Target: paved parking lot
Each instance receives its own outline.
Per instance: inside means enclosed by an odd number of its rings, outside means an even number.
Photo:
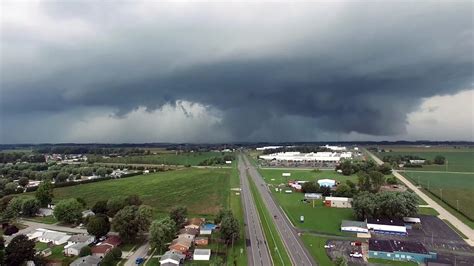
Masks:
[[[434,216],[428,216],[422,215],[420,216],[422,227],[421,229],[408,229],[408,236],[400,236],[386,235],[372,234],[372,237],[376,239],[390,239],[408,241],[415,241],[423,243],[427,249],[438,253],[442,259],[449,261],[453,266],[456,260],[456,265],[463,265],[462,262],[468,263],[465,265],[474,265],[474,249],[470,246],[453,230],[443,221]]]
[[[352,251],[356,251],[360,253],[362,252],[361,247],[359,246],[351,246],[351,241],[335,240],[330,240],[329,239],[328,244],[336,246],[334,247],[326,250],[329,256],[332,260],[334,260],[338,257],[344,256],[347,260],[350,265],[364,265],[365,263],[364,259],[362,258],[353,258],[349,256],[350,252]]]

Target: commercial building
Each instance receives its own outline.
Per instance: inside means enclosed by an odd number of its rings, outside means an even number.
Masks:
[[[363,221],[364,222],[358,221],[342,220],[341,225],[341,231],[345,232],[364,233],[368,233],[369,231],[367,227],[367,222]]]
[[[404,261],[411,261],[419,263],[423,263],[429,259],[437,259],[437,254],[433,252],[429,252],[421,243],[417,242],[400,241],[392,240],[379,240],[369,239],[369,247],[368,258],[376,258],[389,260]]]
[[[375,233],[386,234],[402,235],[406,235],[407,233],[406,227],[404,222],[403,220],[393,219],[367,219],[367,228]]]
[[[324,201],[325,206],[329,207],[342,208],[352,208],[352,203],[353,199],[352,198],[340,197],[326,197]]]
[[[353,157],[351,152],[318,152],[314,153],[314,152],[309,153],[291,152],[279,152],[281,153],[276,153],[265,155],[260,155],[259,158],[265,160],[271,161],[276,160],[276,161],[295,162],[311,162],[332,163],[338,163],[341,159]]]

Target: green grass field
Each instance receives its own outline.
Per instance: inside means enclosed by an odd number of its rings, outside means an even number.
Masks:
[[[196,166],[205,160],[216,157],[221,157],[230,153],[212,152],[187,152],[185,153],[162,153],[154,155],[142,155],[138,156],[118,157],[111,158],[105,159],[98,159],[98,162],[107,163],[139,164],[154,164],[177,165],[187,165]]]
[[[314,209],[312,205],[301,201],[305,194],[296,192],[289,194],[282,192],[276,192],[273,189],[272,192],[278,202],[294,225],[299,228],[311,230],[317,232],[339,235],[347,235],[344,233],[340,232],[340,226],[341,220],[350,220],[355,219],[352,209],[336,208],[323,207],[322,200],[316,200]],[[286,183],[286,178],[281,175],[285,172],[290,172],[292,176],[287,179],[300,180],[315,180],[325,178],[330,178],[339,181],[351,180],[356,182],[357,176],[345,176],[332,171],[326,171],[316,172],[309,170],[291,170],[293,171],[270,169],[259,169],[266,182],[273,185],[277,185],[281,183]],[[300,216],[304,216],[304,223],[300,223]]]
[[[302,234],[302,239],[306,247],[310,253],[313,257],[315,261],[317,261],[319,265],[324,266],[333,266],[334,264],[330,259],[328,256],[324,247],[328,239],[316,236],[309,235],[307,234]]]
[[[267,242],[270,250],[270,254],[275,265],[291,265],[291,261],[288,255],[285,247],[280,237],[270,214],[266,208],[256,186],[254,182],[249,178],[250,188],[258,211],[265,236]]]
[[[228,198],[228,207],[233,213],[239,222],[240,230],[240,239],[234,242],[234,248],[228,252],[227,257],[227,265],[247,265],[247,258],[245,242],[244,227],[244,219],[243,208],[240,195],[236,195],[236,191],[229,191],[230,194]],[[230,188],[240,188],[239,174],[237,168],[233,168],[231,172],[230,183]]]
[[[473,221],[474,219],[474,200],[474,174],[464,173],[463,174],[445,173],[441,172],[437,173],[411,172],[407,172],[401,173],[415,184],[419,185],[447,203],[453,208],[462,213]]]
[[[190,214],[207,215],[214,215],[223,207],[228,203],[231,169],[207,169],[185,168],[186,169],[165,172],[161,172],[115,180],[110,180],[94,183],[73,186],[54,189],[55,202],[65,198],[80,197],[84,199],[89,207],[99,200],[107,200],[114,196],[139,195],[145,204],[149,205],[159,212],[163,213],[168,211],[174,206],[181,205],[187,207]]]
[[[462,172],[474,172],[474,149],[450,150],[436,150],[432,151],[429,149],[424,149],[427,151],[412,150],[414,151],[398,151],[377,153],[377,156],[382,159],[384,156],[391,155],[397,156],[398,155],[413,155],[418,156],[425,159],[433,160],[435,156],[440,155],[444,156],[448,162],[444,165],[425,165],[421,168],[403,168],[408,171],[410,170],[423,171],[439,171]]]

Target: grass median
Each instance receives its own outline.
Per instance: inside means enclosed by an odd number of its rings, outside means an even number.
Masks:
[[[282,241],[270,214],[266,208],[256,186],[252,180],[248,178],[250,185],[251,190],[261,222],[270,252],[274,265],[291,265],[291,261],[288,255],[285,247]]]

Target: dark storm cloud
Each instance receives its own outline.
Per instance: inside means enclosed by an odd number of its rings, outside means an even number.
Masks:
[[[79,108],[111,107],[120,117],[141,106],[151,110],[181,100],[203,104],[219,111],[222,115],[221,128],[230,131],[232,140],[262,140],[308,139],[322,132],[348,133],[352,132],[381,136],[397,135],[405,131],[407,114],[416,109],[423,98],[443,94],[452,94],[472,86],[473,60],[472,11],[470,2],[446,4],[427,2],[423,4],[377,5],[348,4],[332,5],[256,5],[251,12],[246,6],[230,7],[226,5],[188,6],[183,15],[177,6],[161,7],[156,11],[125,12],[128,8],[118,8],[114,18],[114,9],[95,5],[78,8],[67,5],[41,7],[46,17],[53,22],[73,23],[80,28],[77,41],[68,40],[68,33],[56,28],[42,30],[52,36],[57,32],[57,41],[45,40],[41,34],[32,44],[15,46],[20,38],[16,29],[2,23],[2,31],[7,38],[1,52],[19,54],[32,45],[31,57],[25,56],[28,60],[18,60],[12,55],[2,60],[1,114],[4,118],[38,112],[57,113]]]

